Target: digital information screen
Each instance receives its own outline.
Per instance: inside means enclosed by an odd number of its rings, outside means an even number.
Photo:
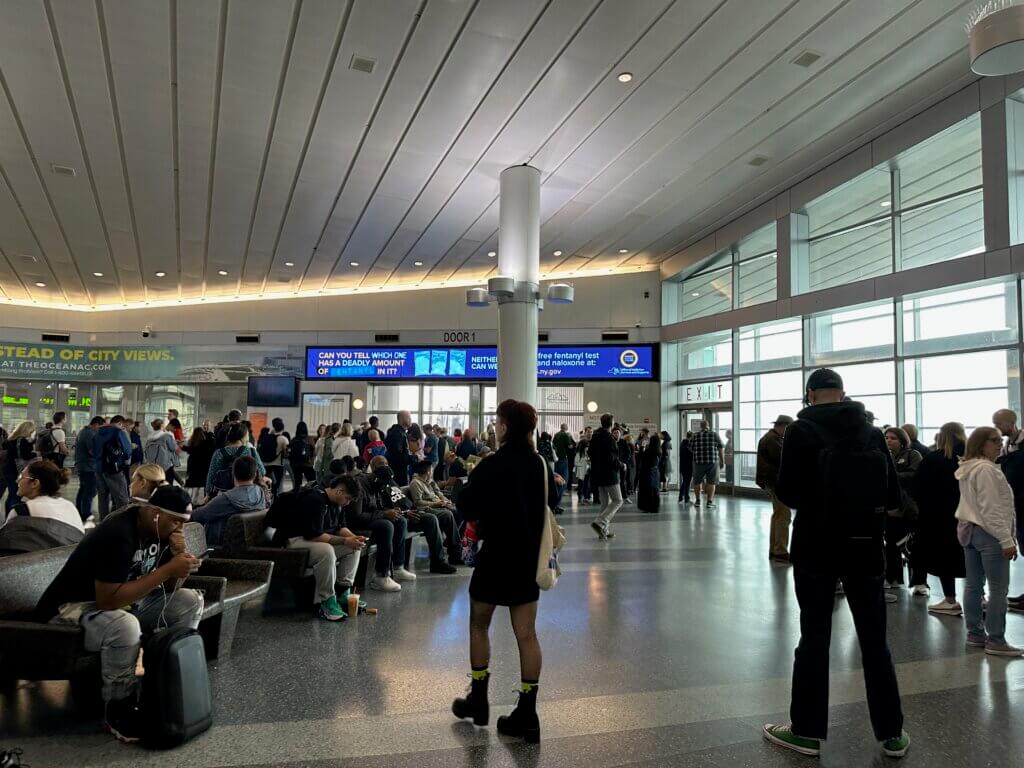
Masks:
[[[307,347],[306,379],[411,380],[497,380],[497,347]],[[538,379],[571,380],[653,380],[657,376],[654,345],[613,346],[609,345],[577,345],[573,346],[541,346],[538,351]]]

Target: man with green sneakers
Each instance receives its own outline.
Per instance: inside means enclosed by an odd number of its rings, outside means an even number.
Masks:
[[[323,487],[309,486],[281,494],[276,498],[267,516],[267,528],[274,528],[273,541],[277,546],[306,549],[309,553],[309,566],[316,580],[315,605],[318,617],[327,621],[340,621],[348,617],[344,609],[358,569],[360,553],[365,548],[366,538],[355,534],[346,527],[344,508],[360,495],[356,480],[348,475],[338,475],[325,480]],[[340,604],[336,592],[336,584],[343,589],[342,600]]]
[[[818,756],[828,727],[829,650],[837,581],[842,584],[853,617],[861,650],[868,706],[874,734],[886,756],[897,758],[906,755],[910,739],[905,731],[896,674],[886,635],[883,532],[887,510],[900,508],[899,480],[881,432],[869,422],[862,404],[845,398],[841,376],[825,368],[814,371],[807,380],[803,410],[787,429],[775,489],[776,498],[796,512],[790,549],[796,595],[800,607],[801,635],[794,659],[790,725],[765,724],[762,735],[771,743],[805,755]]]

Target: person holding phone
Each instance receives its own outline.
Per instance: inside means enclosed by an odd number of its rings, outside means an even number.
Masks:
[[[961,465],[954,473],[960,488],[960,500],[956,513],[959,540],[964,549],[967,579],[963,606],[968,633],[966,646],[984,648],[986,655],[1017,657],[1024,655],[1024,649],[1009,644],[1005,638],[1005,622],[1008,605],[1009,562],[1017,558],[1017,535],[1012,491],[1003,472],[995,463],[1002,449],[1002,437],[997,429],[990,427],[979,427],[969,436]],[[987,610],[983,611],[982,596],[987,581],[989,590]]]
[[[139,501],[95,527],[77,546],[37,604],[36,617],[39,621],[79,624],[84,630],[84,648],[100,654],[106,729],[123,742],[139,741],[142,726],[137,699],[136,664],[143,634],[155,631],[160,626],[197,628],[203,611],[203,597],[199,591],[180,587],[180,583],[199,568],[200,560],[187,553],[181,527],[190,519],[192,509],[189,495],[181,487],[162,486],[146,501]]]

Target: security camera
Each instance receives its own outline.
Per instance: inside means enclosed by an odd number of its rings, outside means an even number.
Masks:
[[[642,325],[640,322],[636,322],[635,324],[635,328],[639,328],[638,329],[642,327]]]
[[[153,332],[152,326],[146,324],[141,331],[141,335],[143,339],[147,339],[151,337]]]

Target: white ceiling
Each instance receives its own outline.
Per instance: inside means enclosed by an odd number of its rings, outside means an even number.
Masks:
[[[937,0],[99,0],[2,0],[0,21],[0,300],[84,307],[182,299],[480,279],[496,266],[499,172],[508,165],[529,162],[542,170],[542,271],[552,274],[655,264],[747,205],[846,151],[884,123],[917,110],[971,81],[963,24],[973,3]],[[823,54],[809,69],[791,63],[807,48]],[[372,75],[351,69],[353,55],[376,60]],[[70,166],[75,176],[58,175],[51,165]],[[627,85],[615,78],[623,70],[635,74]],[[747,162],[757,154],[769,159],[757,168]]]

